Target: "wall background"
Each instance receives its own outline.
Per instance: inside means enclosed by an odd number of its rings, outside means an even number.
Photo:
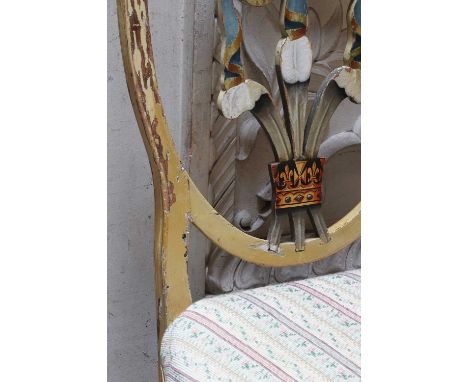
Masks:
[[[157,377],[155,365],[157,357],[156,349],[153,343],[156,337],[156,308],[152,291],[154,286],[152,265],[153,196],[151,174],[144,147],[133,114],[130,101],[128,97],[120,51],[115,1],[109,0],[108,5],[108,170],[108,331],[108,381],[154,381]]]

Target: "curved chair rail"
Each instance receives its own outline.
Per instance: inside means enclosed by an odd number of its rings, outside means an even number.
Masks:
[[[183,167],[170,134],[159,95],[149,27],[147,0],[117,0],[121,46],[128,87],[134,110],[148,155],[153,175],[155,196],[155,270],[156,290],[159,301],[159,338],[161,338],[167,325],[191,303],[187,271],[187,251],[188,229],[191,221],[214,243],[231,254],[256,264],[277,267],[304,264],[331,255],[358,238],[360,234],[360,204],[351,210],[346,216],[329,228],[330,242],[324,243],[319,238],[307,239],[304,251],[296,252],[293,242],[282,243],[278,252],[268,251],[267,241],[248,235],[235,227],[216,212],[196,187]],[[261,5],[269,1],[247,1]]]
[[[249,235],[235,227],[225,219],[215,210],[211,206],[194,185],[190,182],[191,215],[193,223],[214,243],[227,252],[249,262],[272,267],[278,267],[304,264],[324,258],[337,252],[360,237],[360,203],[353,208],[350,212],[328,229],[330,241],[325,243],[319,238],[312,238],[305,241],[306,245],[304,251],[296,251],[294,242],[282,242],[278,252],[268,251],[268,244],[267,240],[260,239]]]

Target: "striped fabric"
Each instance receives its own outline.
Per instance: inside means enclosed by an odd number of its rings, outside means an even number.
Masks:
[[[193,304],[173,322],[164,335],[161,352],[164,374],[167,381],[340,381],[360,381],[360,269],[304,280],[275,285],[203,299]]]

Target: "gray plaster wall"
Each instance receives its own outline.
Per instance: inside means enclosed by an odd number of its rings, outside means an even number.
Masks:
[[[150,169],[145,150],[138,130],[126,87],[120,50],[115,0],[108,0],[108,7],[108,162],[108,318],[108,382],[140,382],[157,380],[157,341],[153,270],[153,193]],[[189,122],[186,85],[191,83],[186,79],[191,70],[191,42],[183,38],[192,27],[190,18],[185,17],[193,6],[191,0],[150,0],[150,17],[158,71],[161,96],[166,107],[165,112],[171,127],[176,145],[184,158],[184,152],[180,150],[186,143],[185,128]],[[167,30],[167,25],[172,25],[171,30]]]

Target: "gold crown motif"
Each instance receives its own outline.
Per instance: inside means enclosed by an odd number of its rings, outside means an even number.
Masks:
[[[322,204],[322,187],[323,168],[325,164],[325,158],[316,158],[309,160],[292,160],[284,162],[278,162],[269,164],[271,183],[272,181],[273,198],[276,209],[282,209],[315,205]]]

